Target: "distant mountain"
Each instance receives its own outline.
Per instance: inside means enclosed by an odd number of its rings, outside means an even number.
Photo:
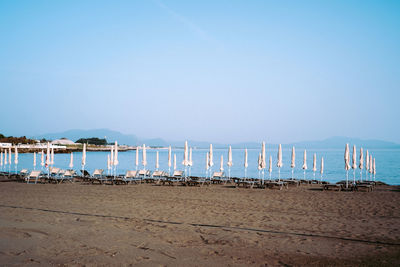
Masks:
[[[161,138],[145,139],[141,139],[132,134],[125,134],[107,129],[82,130],[77,129],[64,132],[45,134],[32,137],[35,139],[40,139],[44,138],[52,140],[64,137],[69,139],[75,141],[81,138],[88,138],[93,137],[102,138],[106,137],[107,142],[111,142],[118,141],[119,144],[130,145],[139,145],[146,144],[147,146],[160,147],[165,147],[170,145],[173,147],[183,147],[184,143],[184,140],[178,141],[168,141]],[[332,137],[327,139],[318,141],[310,141],[298,142],[281,145],[285,148],[293,146],[300,148],[313,148],[317,149],[321,148],[326,149],[343,149],[346,143],[359,147],[363,147],[371,149],[375,148],[400,148],[400,144],[379,140],[365,140],[357,138],[341,137]],[[216,143],[212,143],[214,148],[226,148],[230,145],[234,148],[261,148],[261,141],[259,142],[245,142],[230,144]],[[208,148],[211,142],[188,140],[188,142],[191,147],[204,148]],[[268,146],[276,146],[279,144],[273,144],[267,143]]]
[[[314,148],[323,148],[328,149],[343,148],[347,142],[351,145],[356,145],[356,147],[363,147],[372,149],[381,148],[400,148],[400,144],[395,143],[386,141],[378,140],[367,139],[367,140],[357,138],[343,137],[332,137],[327,139],[319,141],[307,141],[294,143],[289,145],[294,145],[295,147]]]

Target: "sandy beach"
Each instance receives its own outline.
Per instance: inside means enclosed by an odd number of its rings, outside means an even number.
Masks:
[[[69,184],[44,184],[30,185],[12,182],[0,182],[0,265],[121,265],[154,266],[246,266],[353,265],[384,265],[391,266],[400,264],[400,188],[393,186],[378,186],[374,192],[334,192],[320,191],[318,185],[294,187],[284,190],[246,189],[220,185],[213,185],[209,187],[158,186],[146,184],[122,186]]]

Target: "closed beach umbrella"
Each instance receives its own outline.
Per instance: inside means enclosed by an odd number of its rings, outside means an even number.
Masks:
[[[322,178],[324,170],[324,160],[322,156],[321,159],[321,167],[320,168],[321,180],[322,182]]]
[[[51,160],[50,164],[53,165],[54,165],[54,148],[52,145],[51,150]]]
[[[232,156],[232,151],[231,146],[229,146],[228,155],[228,157],[227,166],[230,167],[233,165]]]
[[[352,169],[356,170],[355,169],[357,168],[356,157],[356,147],[357,146],[353,145],[353,149],[352,160]]]
[[[369,169],[369,153],[367,149],[366,154],[366,167],[365,165],[366,173],[366,178],[368,181],[368,174],[367,173]]]
[[[7,149],[5,149],[4,154],[4,164],[7,165],[8,164],[7,157]]]
[[[223,166],[223,155],[221,155],[220,169],[221,173],[224,169]]]
[[[262,168],[262,154],[260,151],[258,158],[258,170],[260,171]]]
[[[312,168],[313,172],[315,172],[317,171],[316,160],[316,153],[314,153],[313,158],[313,170]]]
[[[280,182],[280,169],[283,165],[282,156],[282,147],[280,143],[279,145],[277,157],[277,161],[278,173],[278,178]]]
[[[305,179],[305,175],[307,168],[307,157],[306,150],[304,150],[303,160],[303,164],[302,168],[304,171],[304,181]]]
[[[170,174],[170,169],[172,165],[171,158],[171,152],[172,154],[171,146],[169,146],[168,151],[168,162],[169,176]]]
[[[43,167],[45,165],[44,160],[44,152],[42,149],[41,154],[41,166]]]
[[[35,171],[36,163],[36,152],[34,152],[33,157],[33,163],[34,169]]]
[[[84,142],[83,146],[82,157],[81,163],[83,171],[86,164],[86,144]]]
[[[261,159],[261,168],[264,169],[266,168],[266,154],[265,147],[265,143],[263,140],[262,144]]]
[[[245,149],[244,162],[244,167],[245,173],[244,177],[247,178],[247,174],[248,160],[248,155],[247,148]]]
[[[189,161],[188,156],[188,145],[187,141],[185,141],[184,148],[184,158],[182,163],[185,167],[188,166]]]
[[[375,180],[376,170],[375,159],[374,157],[373,162],[373,168],[374,182]]]
[[[294,175],[295,161],[295,147],[293,146],[292,148],[291,161],[292,176],[292,180],[294,178],[293,173]]]
[[[47,145],[46,158],[46,163],[45,161],[46,165],[45,164],[46,168],[49,167],[50,163],[50,146],[48,141]]]
[[[189,166],[193,166],[192,155],[192,148],[190,148],[189,151]]]
[[[69,168],[72,169],[73,167],[73,152],[71,152],[70,155],[70,159]]]
[[[173,166],[174,171],[175,171],[177,166],[176,165],[176,155],[174,152]]]
[[[112,167],[114,163],[114,146],[111,146],[110,151],[110,166],[112,169]]]
[[[350,157],[349,146],[350,145],[346,144],[344,158],[345,163],[346,177],[346,188],[348,188],[348,170],[349,170],[351,166],[350,165]]]
[[[1,149],[0,156],[0,165],[2,169],[3,163],[3,152]]]
[[[355,184],[355,172],[357,168],[356,157],[356,146],[354,145],[353,144],[352,160],[353,177],[353,184]]]
[[[10,146],[9,148],[9,155],[8,153],[9,159],[9,167],[12,163],[12,151]]]
[[[359,161],[360,177],[361,182],[362,180],[362,172],[364,165],[363,167],[364,161],[363,148],[360,148],[360,156]]]
[[[139,146],[137,146],[136,149],[135,163],[136,169],[136,171],[139,165]]]
[[[15,151],[14,164],[17,165],[18,163],[18,149],[16,145],[15,147]]]
[[[210,168],[214,165],[213,160],[213,149],[212,144],[210,144],[209,157],[209,166]]]
[[[159,153],[157,150],[156,155],[156,162],[155,167],[157,171],[159,167]]]
[[[372,174],[373,170],[373,161],[372,154],[370,154],[369,165],[370,165],[369,168],[369,173]]]
[[[142,153],[142,164],[144,167],[144,169],[147,164],[147,157],[146,148],[145,144],[143,144]]]
[[[115,141],[114,150],[114,160],[113,164],[115,167],[119,164],[118,157],[118,145],[117,141]]]
[[[269,171],[270,179],[271,181],[272,167],[272,156],[270,156],[269,159]]]

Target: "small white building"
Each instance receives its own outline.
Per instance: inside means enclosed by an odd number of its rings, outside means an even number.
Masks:
[[[51,144],[54,145],[72,145],[76,144],[72,141],[66,138],[60,138],[62,139],[57,139],[52,141]]]

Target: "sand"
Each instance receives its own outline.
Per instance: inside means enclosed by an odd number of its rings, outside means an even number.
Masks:
[[[122,186],[70,184],[44,184],[30,185],[13,182],[0,182],[0,265],[116,265],[159,266],[254,266],[347,265],[383,265],[392,266],[400,264],[400,188],[392,186],[378,186],[374,192],[334,192],[320,191],[318,185],[310,186],[292,187],[287,190],[249,189],[215,185],[209,187],[157,186],[146,184]]]

